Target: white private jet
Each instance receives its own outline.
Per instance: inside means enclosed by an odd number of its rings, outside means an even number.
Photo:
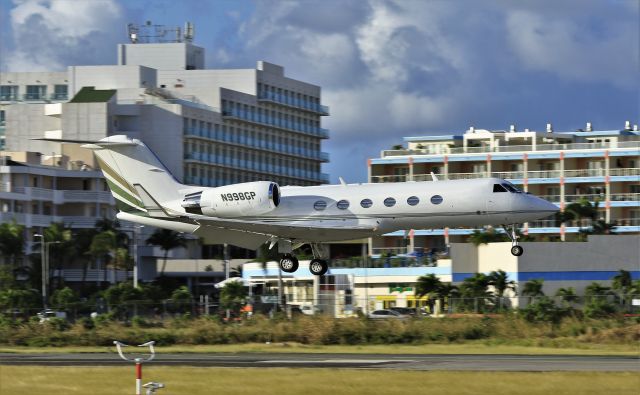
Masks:
[[[309,268],[314,275],[323,275],[329,269],[321,243],[369,237],[399,230],[465,226],[502,225],[512,241],[511,253],[519,257],[523,252],[516,234],[517,224],[539,219],[558,212],[558,208],[545,200],[519,190],[507,181],[495,178],[466,180],[440,181],[433,174],[433,182],[412,182],[373,184],[347,184],[300,187],[294,186],[281,187],[270,181],[249,182],[217,187],[208,187],[185,185],[178,182],[149,148],[141,141],[122,135],[114,135],[95,142],[60,140],[47,141],[84,143],[83,147],[93,150],[119,209],[117,218],[145,225],[192,233],[210,243],[226,243],[253,250],[266,243],[283,255],[279,263],[282,270],[289,273],[296,271],[299,265],[292,251],[304,244],[310,244],[314,255]]]

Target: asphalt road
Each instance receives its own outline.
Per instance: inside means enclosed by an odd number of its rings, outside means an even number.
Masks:
[[[271,353],[209,354],[205,353],[183,354],[160,354],[150,364],[158,365],[216,367],[253,367],[344,368],[371,369],[470,371],[526,371],[530,372],[559,371],[631,371],[640,372],[640,357],[613,356],[539,355],[420,355],[409,354],[401,355],[377,354],[313,354]],[[0,365],[84,366],[115,366],[127,364],[114,353],[43,354],[16,354],[0,353]]]

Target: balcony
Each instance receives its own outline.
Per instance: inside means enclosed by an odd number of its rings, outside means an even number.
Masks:
[[[261,150],[274,152],[281,154],[318,160],[325,162],[329,162],[329,153],[306,149],[289,145],[280,144],[265,140],[248,138],[241,138],[235,134],[221,132],[223,131],[201,130],[193,128],[183,128],[183,135],[186,137],[208,139],[242,147],[249,147]]]
[[[456,154],[479,153],[506,153],[548,151],[561,151],[598,149],[633,148],[640,149],[640,141],[624,141],[622,142],[592,143],[547,144],[527,145],[511,145],[491,147],[487,146],[477,147],[437,147],[437,149],[416,149],[386,150],[382,151],[382,157],[395,156],[443,155]]]
[[[6,95],[0,95],[0,101],[13,102],[19,101],[19,96],[16,94],[8,94]]]
[[[94,228],[96,221],[100,219],[100,217],[81,216],[59,216],[35,214],[18,213],[8,212],[0,213],[0,223],[11,222],[15,220],[17,224],[22,225],[28,228],[33,227],[46,227],[55,222],[58,223],[62,222],[66,226],[74,228]]]
[[[122,282],[127,280],[133,278],[133,271],[107,269],[105,278],[105,271],[100,269],[90,269],[86,271],[86,276],[84,279],[87,282],[95,282],[99,281],[102,282],[107,281],[111,283]],[[83,270],[81,269],[65,269],[61,270],[54,270],[53,275],[55,277],[61,277],[68,282],[79,282],[83,280]]]
[[[278,117],[273,117],[251,111],[248,111],[233,109],[222,111],[223,118],[243,121],[259,125],[272,127],[314,136],[323,139],[329,138],[329,131],[320,127],[308,125]]]
[[[270,92],[261,92],[258,96],[258,101],[265,101],[272,102],[294,108],[299,109],[310,111],[325,116],[329,115],[329,107],[320,104],[286,95],[279,94]]]
[[[23,100],[26,101],[48,101],[47,95],[46,94],[38,93],[28,93],[23,95]]]
[[[24,195],[23,200],[37,200],[52,201],[56,204],[73,203],[104,203],[113,204],[113,199],[111,193],[107,191],[64,190],[56,190],[33,187],[17,187],[13,186],[8,183],[0,183],[0,193],[10,193]]]
[[[521,183],[523,179],[528,179],[530,183],[536,183],[536,180],[543,180],[558,179],[558,183],[561,176],[567,179],[592,178],[595,177],[604,178],[606,175],[606,169],[577,169],[575,170],[566,170],[563,172],[559,170],[549,170],[522,172],[523,171],[503,172],[492,172],[490,176],[502,179],[510,180],[517,183]],[[440,179],[453,180],[488,178],[487,172],[476,172],[474,173],[450,173],[446,175],[440,174],[435,175]],[[410,181],[409,175],[375,175],[371,177],[371,182],[377,183],[382,182],[397,182]],[[614,177],[622,176],[629,177],[640,176],[640,168],[620,168],[616,169],[610,169],[609,176]],[[412,181],[431,181],[432,178],[430,174],[414,174]],[[573,182],[579,181],[575,179]],[[571,183],[571,180],[566,181]]]

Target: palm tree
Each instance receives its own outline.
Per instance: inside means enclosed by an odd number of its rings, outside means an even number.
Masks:
[[[220,296],[220,305],[225,309],[231,310],[234,314],[234,316],[238,316],[241,309],[246,302],[247,292],[247,288],[240,282],[229,282],[221,289]]]
[[[17,262],[17,261],[24,253],[24,231],[25,227],[17,224],[15,220],[9,223],[4,223],[0,224],[0,254],[5,258],[5,262],[10,264],[14,270]]]
[[[415,296],[419,298],[426,295],[433,296],[441,296],[441,293],[443,284],[440,279],[434,274],[429,274],[424,276],[420,276],[417,280],[415,292]]]
[[[116,248],[116,237],[114,231],[108,230],[96,234],[92,239],[89,252],[92,256],[103,264],[104,280],[107,281],[107,267],[112,258],[115,254]]]
[[[146,240],[147,244],[152,245],[159,246],[164,252],[164,257],[160,277],[164,276],[164,274],[166,267],[167,258],[169,251],[175,248],[182,247],[186,247],[186,241],[182,235],[183,234],[167,229],[158,229]]]
[[[493,286],[496,297],[503,297],[506,290],[510,290],[515,293],[516,289],[516,285],[515,281],[508,279],[508,275],[505,271],[501,270],[493,271],[488,275],[489,279],[489,285]]]
[[[632,288],[633,282],[632,277],[630,272],[625,270],[621,269],[617,275],[612,278],[612,285],[613,289],[618,291],[623,304],[625,303],[626,296],[628,295],[631,288]]]
[[[434,274],[430,274],[423,276],[419,277],[416,284],[415,294],[418,299],[428,294],[429,302],[430,312],[433,313],[433,304],[434,300],[442,298],[443,284],[439,278]]]
[[[49,269],[51,270],[60,272],[64,266],[64,262],[73,257],[75,248],[74,247],[74,242],[71,231],[71,228],[64,225],[64,223],[51,223],[48,227],[43,230],[44,240],[47,243],[51,243],[49,248],[52,250],[49,253],[53,259],[54,267]],[[54,288],[53,283],[52,285],[51,293],[60,286],[62,282],[62,277],[58,277]]]
[[[496,232],[495,228],[491,228],[487,229],[479,230],[475,229],[469,237],[469,241],[477,246],[481,244],[486,244],[494,242],[503,242],[508,240],[508,236],[505,234]]]
[[[573,287],[569,287],[567,288],[561,288],[557,290],[555,296],[560,297],[565,303],[570,304],[577,301],[578,300],[578,296],[577,296],[574,288]]]
[[[606,296],[611,295],[611,288],[602,285],[596,282],[593,282],[585,288],[585,294],[591,301],[595,297]]]
[[[544,296],[543,287],[544,279],[532,279],[524,284],[523,291],[520,293],[524,296],[530,296],[532,301],[536,297]]]
[[[476,273],[474,276],[466,278],[459,287],[461,297],[463,298],[463,305],[467,308],[471,308],[471,302],[473,307],[476,312],[482,309],[486,300],[493,295],[488,291],[489,281],[489,277],[482,273]]]

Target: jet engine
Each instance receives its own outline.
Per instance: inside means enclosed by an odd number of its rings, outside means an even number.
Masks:
[[[210,216],[231,218],[238,217],[262,215],[268,213],[276,208],[280,202],[280,189],[276,183],[264,181],[242,183],[213,188],[208,188],[203,191],[186,195],[182,202],[182,206],[187,212]]]

